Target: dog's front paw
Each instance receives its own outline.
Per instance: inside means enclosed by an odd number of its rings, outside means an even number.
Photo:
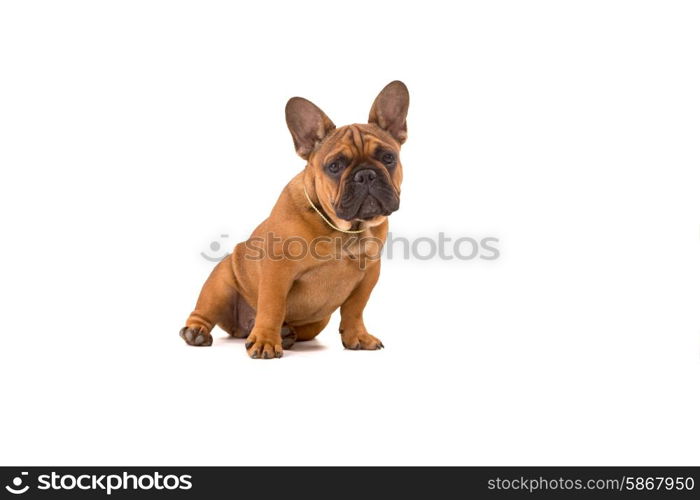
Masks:
[[[210,333],[205,331],[205,330],[194,327],[183,327],[180,331],[180,335],[185,341],[188,345],[197,346],[212,346],[213,339]]]
[[[283,354],[282,338],[279,333],[273,334],[264,331],[258,330],[254,328],[249,336],[245,345],[248,355],[254,359],[266,359],[281,358]]]
[[[360,332],[355,334],[343,332],[341,332],[341,338],[344,348],[352,350],[376,350],[384,348],[383,343],[377,338],[366,332]]]

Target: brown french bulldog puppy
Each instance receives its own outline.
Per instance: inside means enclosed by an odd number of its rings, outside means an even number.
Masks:
[[[191,346],[208,346],[212,344],[211,329],[217,325],[234,337],[247,338],[246,347],[251,358],[269,359],[278,358],[297,341],[311,340],[321,332],[336,309],[341,311],[340,335],[344,348],[374,350],[384,347],[381,341],[367,331],[363,321],[363,311],[380,273],[379,253],[388,231],[387,216],[398,209],[402,172],[399,151],[407,136],[406,118],[409,102],[408,90],[401,81],[393,81],[382,90],[372,105],[367,124],[354,124],[337,128],[322,110],[306,99],[294,97],[286,104],[286,120],[297,152],[308,164],[285,187],[268,218],[259,225],[248,240],[237,245],[232,253],[217,265],[203,286],[197,304],[179,335]]]

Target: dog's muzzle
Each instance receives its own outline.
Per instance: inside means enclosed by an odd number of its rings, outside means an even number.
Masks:
[[[360,166],[347,177],[339,203],[335,210],[338,217],[345,220],[367,220],[382,215],[387,216],[399,209],[399,198],[388,177],[387,173],[375,167]]]

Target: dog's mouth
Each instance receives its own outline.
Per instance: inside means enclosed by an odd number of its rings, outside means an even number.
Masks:
[[[356,220],[368,221],[380,216],[387,216],[399,209],[399,197],[385,175],[378,175],[371,184],[359,184],[355,182],[346,182],[342,194],[335,208],[336,215],[341,219],[349,221]]]
[[[384,204],[376,197],[370,194],[365,197],[360,206],[354,218],[364,221],[367,221],[379,216],[389,216],[394,210],[384,208]]]

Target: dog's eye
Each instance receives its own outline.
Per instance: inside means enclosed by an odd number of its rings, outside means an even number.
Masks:
[[[343,161],[339,159],[332,162],[326,166],[327,171],[332,174],[336,174],[340,172],[343,167],[344,163]]]
[[[384,164],[388,166],[392,165],[395,161],[395,158],[394,154],[390,153],[387,152],[382,155],[381,160]]]

